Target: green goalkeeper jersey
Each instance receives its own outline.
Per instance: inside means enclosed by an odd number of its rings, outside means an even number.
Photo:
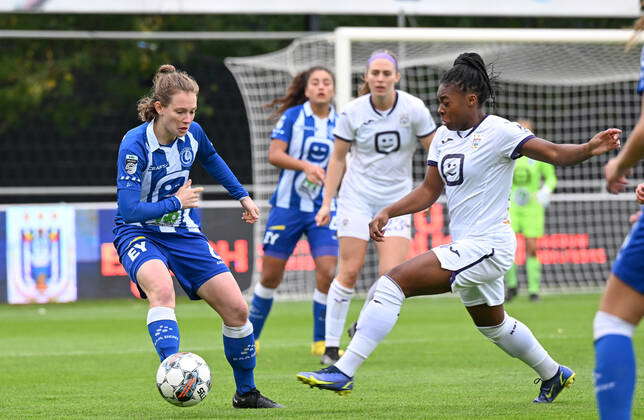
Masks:
[[[513,178],[513,185],[511,193],[511,200],[512,206],[519,206],[523,208],[530,207],[541,206],[537,199],[537,193],[544,185],[548,188],[550,192],[554,191],[557,183],[557,179],[554,166],[545,162],[537,161],[524,156],[516,160]]]

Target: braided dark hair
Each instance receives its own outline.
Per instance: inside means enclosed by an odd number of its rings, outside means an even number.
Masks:
[[[440,84],[452,84],[457,86],[464,92],[471,92],[477,95],[479,107],[483,106],[490,98],[494,110],[496,105],[495,94],[495,83],[496,77],[492,72],[488,73],[485,63],[479,54],[472,52],[470,53],[463,53],[458,56],[454,62],[453,67],[444,74],[440,80]]]

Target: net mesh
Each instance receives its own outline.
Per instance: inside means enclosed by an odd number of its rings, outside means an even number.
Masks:
[[[369,55],[376,49],[388,49],[398,55],[401,74],[400,88],[423,99],[436,119],[436,94],[439,79],[461,52],[479,52],[497,77],[497,95],[494,113],[511,120],[530,119],[534,124],[535,135],[558,143],[583,143],[598,131],[611,127],[623,128],[625,139],[639,117],[640,99],[635,91],[639,65],[639,49],[625,50],[622,44],[603,43],[599,38],[595,43],[437,42],[353,42],[351,48],[352,94],[356,92]],[[600,156],[576,166],[556,168],[559,183],[546,214],[546,235],[538,241],[538,256],[543,264],[542,288],[546,291],[595,289],[604,283],[610,264],[629,229],[628,216],[639,208],[630,193],[614,197],[603,193],[602,168],[610,156]],[[273,123],[267,119],[270,112],[263,105],[284,93],[293,75],[314,65],[322,65],[332,69],[335,65],[333,36],[298,39],[285,49],[267,55],[229,59],[225,62],[238,82],[244,99],[252,137],[252,163],[256,196],[264,206],[262,223],[257,226],[255,235],[260,253],[265,219],[269,209],[266,204],[277,181],[278,170],[268,163],[267,155]],[[412,255],[448,241],[446,209],[440,202],[426,213],[414,216],[415,232]],[[281,296],[298,297],[309,295],[314,287],[314,270],[304,241],[298,247],[279,290]],[[371,247],[356,290],[365,291],[377,277],[377,260]],[[414,156],[414,180],[418,183],[424,175],[426,154],[419,149]],[[525,246],[520,238],[517,256],[519,264],[525,260]],[[644,172],[639,166],[632,177],[641,182]],[[525,281],[521,266],[519,272],[521,282]]]

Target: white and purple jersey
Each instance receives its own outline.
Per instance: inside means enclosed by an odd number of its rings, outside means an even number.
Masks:
[[[449,230],[455,241],[470,235],[482,235],[510,228],[508,221],[508,210],[515,160],[521,156],[521,148],[524,143],[535,136],[528,130],[518,124],[494,115],[488,115],[476,126],[466,131],[450,131],[446,126],[442,126],[437,130],[430,147],[428,155],[428,165],[436,166],[444,183],[450,220]]]
[[[120,234],[125,226],[134,226],[160,232],[200,232],[200,218],[197,209],[181,209],[181,202],[174,196],[177,191],[189,178],[190,170],[197,158],[210,175],[226,187],[233,198],[240,199],[248,194],[218,154],[212,144],[199,124],[193,122],[185,135],[177,138],[169,145],[160,145],[153,129],[153,122],[146,122],[127,132],[120,144],[117,166],[117,181],[118,209],[115,219],[115,233]]]
[[[271,133],[271,139],[281,140],[287,143],[287,153],[296,159],[303,160],[326,169],[333,149],[333,132],[337,115],[331,106],[328,118],[319,118],[313,112],[310,104],[307,100],[304,104],[292,107],[286,110]],[[321,205],[323,196],[321,187],[306,181],[306,174],[302,171],[287,169],[281,169],[276,189],[270,200],[271,205],[275,207],[288,208],[308,212],[316,212]]]

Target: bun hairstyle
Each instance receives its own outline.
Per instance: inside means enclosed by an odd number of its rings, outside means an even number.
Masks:
[[[368,72],[370,66],[372,61],[376,59],[382,58],[388,60],[394,64],[395,70],[398,74],[399,70],[398,61],[398,57],[392,51],[384,49],[376,50],[372,52],[367,62],[365,73]],[[370,90],[367,82],[363,81],[358,90],[358,96],[361,96],[370,93]]]
[[[178,70],[171,64],[164,64],[159,67],[153,79],[153,85],[149,94],[140,99],[137,104],[138,115],[140,120],[148,122],[159,116],[153,104],[158,101],[164,106],[169,105],[172,97],[177,91],[190,92],[195,93],[197,96],[199,92],[199,87],[196,81],[189,75],[186,72]]]
[[[306,87],[311,76],[316,70],[324,71],[330,75],[330,76],[335,86],[335,78],[333,73],[328,68],[321,66],[314,66],[295,75],[287,89],[285,95],[275,99],[264,105],[267,108],[277,107],[268,119],[272,120],[276,120],[288,109],[294,106],[302,104],[308,100],[305,94]]]
[[[478,99],[479,107],[483,106],[490,98],[494,109],[495,105],[495,81],[496,77],[488,71],[484,62],[480,55],[473,52],[460,54],[455,60],[452,68],[445,73],[440,80],[440,84],[450,84],[458,86],[461,91],[474,93]]]

